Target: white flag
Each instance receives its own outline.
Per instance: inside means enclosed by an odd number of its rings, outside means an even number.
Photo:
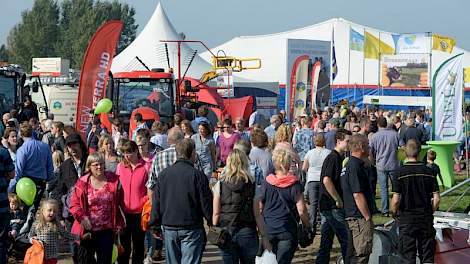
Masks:
[[[439,66],[433,77],[433,93],[433,133],[436,140],[460,140],[462,136],[462,126],[463,118],[462,114],[463,88],[463,73],[462,62],[463,54],[459,54],[447,60]]]
[[[430,44],[431,38],[428,33],[419,33],[417,34],[409,34],[393,35],[394,41],[396,38],[396,54],[411,53],[431,53],[431,48]]]

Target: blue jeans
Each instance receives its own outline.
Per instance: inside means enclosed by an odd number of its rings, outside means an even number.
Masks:
[[[297,235],[297,231],[296,229],[289,232],[284,232],[276,234],[267,234],[267,237],[272,246],[273,252],[276,256],[278,264],[286,264],[291,263],[298,245]]]
[[[312,227],[314,235],[316,232],[317,217],[318,215],[319,198],[320,182],[316,181],[310,181],[307,186],[308,188],[308,194],[310,206],[309,214],[310,218],[310,223]]]
[[[321,264],[325,263],[328,264],[330,260],[330,254],[333,242],[334,237],[335,233],[337,237],[341,246],[341,252],[344,260],[347,255],[348,239],[348,227],[345,218],[345,214],[343,209],[333,209],[320,212],[321,218],[321,238],[320,247],[318,251],[316,260],[316,264]]]
[[[186,264],[201,263],[206,240],[205,235],[204,229],[181,229],[168,227],[164,227],[164,240],[166,252],[166,263],[176,263],[180,264],[182,263]]]
[[[389,213],[389,200],[388,185],[389,179],[392,175],[392,171],[389,171],[377,170],[378,180],[381,190],[381,207],[382,213]]]
[[[255,263],[255,260],[259,244],[257,233],[255,228],[244,227],[246,228],[237,229],[233,230],[232,235],[232,240],[230,244],[225,248],[221,250],[224,263],[232,264],[233,263]]]

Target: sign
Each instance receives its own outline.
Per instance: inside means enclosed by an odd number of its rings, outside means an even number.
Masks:
[[[427,33],[419,33],[417,34],[409,34],[393,35],[393,37],[396,42],[396,54],[419,53],[431,53],[431,36]]]
[[[32,76],[52,76],[56,77],[69,74],[70,61],[65,59],[59,58],[32,58]]]
[[[226,70],[219,70],[216,72],[220,75],[216,77],[216,85],[219,89],[217,91],[222,97],[226,97],[226,98],[230,97],[234,97],[234,77]],[[226,89],[221,89],[221,88],[225,88]]]
[[[460,140],[462,136],[462,129],[463,117],[462,113],[463,93],[463,70],[462,65],[463,53],[450,58],[443,63],[442,63],[436,71],[433,77],[432,89],[433,101],[433,135],[436,140]]]
[[[381,67],[380,78],[380,82],[381,86],[388,87],[429,87],[429,68],[430,54],[399,54],[397,55],[382,55],[380,63]]]

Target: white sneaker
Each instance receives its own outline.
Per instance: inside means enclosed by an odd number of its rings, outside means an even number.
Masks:
[[[151,256],[147,256],[144,260],[144,264],[153,264],[154,263],[152,257]]]

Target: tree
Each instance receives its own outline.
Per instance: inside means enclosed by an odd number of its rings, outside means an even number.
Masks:
[[[22,14],[22,21],[14,27],[11,31],[7,41],[8,48],[11,52],[11,62],[22,65],[26,70],[31,71],[31,62],[33,57],[49,57],[56,56],[56,52],[55,48],[59,33],[58,23],[59,19],[59,8],[57,4],[54,0],[36,0],[31,10],[24,11]]]
[[[135,13],[135,9],[126,4],[123,4],[117,1],[73,0],[66,0],[60,1],[60,9],[56,0],[35,0],[32,10],[23,12],[21,22],[14,27],[10,32],[7,40],[11,61],[21,65],[31,71],[31,59],[34,57],[61,57],[65,59],[69,59],[71,67],[77,69],[81,68],[83,57],[86,51],[89,41],[99,26],[109,20],[118,19],[124,21],[124,26],[118,46],[117,51],[120,52],[132,42],[136,36],[137,26],[134,19]]]
[[[1,45],[0,50],[0,62],[8,62],[9,60],[9,56],[8,51],[5,45]]]

